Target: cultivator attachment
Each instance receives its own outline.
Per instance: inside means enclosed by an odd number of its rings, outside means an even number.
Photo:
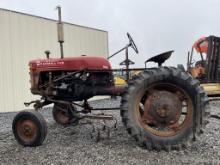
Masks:
[[[88,125],[92,126],[91,138],[95,138],[98,143],[100,140],[105,138],[110,139],[111,135],[111,132],[117,129],[117,119],[112,115],[101,113],[97,114],[86,115],[81,119],[85,119],[80,121],[79,125]]]

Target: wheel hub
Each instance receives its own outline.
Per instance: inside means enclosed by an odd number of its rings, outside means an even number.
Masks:
[[[18,133],[22,139],[22,140],[27,142],[30,141],[35,138],[37,129],[37,127],[33,121],[29,120],[23,120],[25,121],[21,121],[18,123],[17,130],[18,128]]]
[[[181,113],[181,102],[177,95],[167,91],[155,91],[151,93],[145,101],[144,106],[144,115],[142,116],[142,120],[147,124],[160,125],[167,126],[177,122],[179,120]]]
[[[32,133],[32,128],[29,126],[24,126],[24,130],[23,130],[25,135],[28,136],[30,136]]]
[[[162,118],[165,118],[169,116],[170,110],[168,106],[167,105],[163,105],[162,107],[159,106],[156,110],[157,115]]]

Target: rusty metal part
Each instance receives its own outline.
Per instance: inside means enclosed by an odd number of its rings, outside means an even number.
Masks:
[[[47,100],[53,103],[58,103],[68,105],[71,103],[68,101],[60,100],[56,100],[49,97],[48,96]]]
[[[62,74],[58,76],[54,77],[52,77],[51,72],[49,73],[48,71],[48,81],[43,82],[39,82],[40,77],[44,76],[42,74],[38,74],[38,81],[34,82],[31,88],[31,92],[34,94],[40,95],[46,98],[49,97],[57,97],[62,98],[63,96],[64,98],[63,93],[65,89],[57,88],[56,83],[60,83],[64,80],[70,78],[74,78],[78,74],[86,74],[84,75],[90,74],[103,73],[103,71],[101,70],[82,70],[74,71],[71,73],[67,73],[63,75]],[[121,96],[123,92],[124,94],[125,88],[125,86],[115,86],[113,82],[113,78],[110,78],[111,76],[107,78],[109,78],[109,85],[96,85],[92,89],[90,85],[86,85],[82,83],[79,84],[80,88],[76,86],[71,85],[71,87],[70,88],[66,88],[66,93],[69,95],[65,95],[66,99],[74,101],[80,101],[84,99],[84,98],[88,99],[96,95],[102,95]],[[137,69],[125,69],[122,71],[124,71],[129,74],[129,72]],[[104,73],[109,73],[109,74],[117,70],[108,70]],[[137,70],[142,72],[143,68],[142,68],[141,68]],[[121,71],[120,69],[116,71]],[[73,92],[71,95],[71,91]]]
[[[176,91],[175,94],[179,99],[179,100],[183,102],[185,99],[186,101],[186,98],[184,94],[185,93],[183,93],[180,91]],[[182,106],[187,106],[184,104],[182,104]]]
[[[18,135],[21,139],[23,141],[26,143],[28,143],[32,141],[36,138],[38,129],[36,123],[35,124],[32,120],[28,119],[25,119],[21,120],[17,123],[16,128]]]
[[[58,119],[60,123],[67,124],[70,122],[70,118],[68,114],[67,116],[67,113],[63,111],[58,111],[56,115],[57,121]]]
[[[66,97],[68,101],[80,101],[86,99],[88,99],[94,96],[99,95],[105,95],[116,96],[120,96],[125,92],[126,86],[127,85],[113,86],[115,85],[107,86],[96,86],[92,88],[88,85],[83,85],[83,83],[81,87],[79,84],[79,88],[73,88],[79,91],[75,91],[72,93],[67,91],[66,95],[64,95],[64,90],[63,92],[60,96],[59,94],[60,93],[55,90],[57,89],[51,90],[52,89],[41,91],[43,92],[39,94],[43,95],[47,100],[49,100],[53,97]],[[55,100],[57,99],[52,99]]]
[[[107,88],[103,88],[101,92],[101,90],[96,92],[99,94],[97,95],[111,95],[118,96],[122,95],[125,91],[126,89],[126,85],[121,85],[119,86],[115,86]]]
[[[33,100],[35,101],[25,102],[24,101],[24,105],[27,107],[34,103],[40,102],[40,100]]]
[[[149,98],[145,100],[144,106],[145,112],[144,110],[144,115],[142,116],[143,122],[147,122],[149,124],[153,124],[163,126],[167,126],[177,122],[181,114],[181,102],[178,97],[170,92],[166,91],[154,91]]]
[[[79,120],[79,117],[74,106],[71,103],[67,104],[68,103],[64,104],[56,103],[53,108],[53,116],[56,122],[62,125],[72,124],[73,125],[77,125]]]
[[[92,111],[109,111],[116,110],[120,110],[120,107],[112,107],[114,108],[108,107],[110,108],[93,108]]]
[[[79,71],[75,71],[66,75],[61,76],[52,80],[51,79],[52,83],[55,83],[61,81],[66,78],[70,77],[78,73],[82,73],[86,71],[84,70],[77,70]],[[51,85],[51,83],[47,83],[43,85],[38,86],[40,87],[38,88],[49,87],[47,86]]]
[[[36,100],[29,102],[24,102],[24,105],[27,107],[31,105],[31,104],[35,104],[33,106],[36,111],[40,109],[44,106],[51,104],[52,102],[49,101],[45,99],[40,99],[42,100]]]
[[[151,86],[145,91],[141,92],[137,98],[139,103],[136,106],[136,111],[138,120],[145,130],[150,132],[155,135],[163,137],[172,136],[176,135],[181,131],[188,127],[192,120],[193,114],[193,106],[192,101],[190,97],[184,90],[173,84],[163,83],[158,83]]]
[[[83,103],[82,105],[75,102],[71,102],[60,100],[56,100],[49,98],[47,98],[47,100],[54,103],[58,103],[62,104],[69,105],[73,104],[74,105],[85,109],[85,105],[87,104]],[[89,105],[90,106],[86,106],[86,108],[90,108],[89,112],[92,111],[98,111],[102,110],[100,111],[116,110],[120,110],[120,107],[112,107],[98,108],[94,108]],[[82,110],[82,111],[86,112],[83,110]]]
[[[98,115],[91,114],[90,115],[86,115],[81,118],[95,119],[106,120],[114,120],[114,117],[111,115],[97,114]]]
[[[107,139],[109,139],[111,135],[111,132],[112,130],[117,128],[117,120],[113,115],[101,113],[100,114],[96,114],[84,115],[81,117],[80,124],[89,125],[93,126],[92,127],[91,138],[95,138],[96,140],[96,142],[98,142],[103,138],[107,137]],[[101,123],[101,128],[96,127],[94,123],[96,122],[99,121],[98,124],[99,126]],[[83,119],[85,120],[82,120]],[[110,123],[111,122],[113,123]],[[97,126],[97,123],[96,124]]]

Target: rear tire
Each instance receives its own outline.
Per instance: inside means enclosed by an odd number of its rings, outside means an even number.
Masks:
[[[199,81],[195,80],[187,73],[175,68],[162,67],[160,68],[156,68],[145,71],[139,76],[129,82],[126,92],[123,94],[121,102],[121,113],[122,121],[127,129],[128,133],[135,138],[138,143],[146,148],[150,150],[152,149],[161,150],[161,149],[169,151],[171,149],[180,149],[181,147],[185,147],[192,141],[193,137],[193,132],[197,134],[202,130],[201,126],[203,122],[205,112],[206,100],[206,95],[202,88],[199,85]],[[181,124],[179,120],[175,122],[177,131],[175,130],[168,124],[159,123],[155,118],[159,118],[158,120],[162,118],[156,117],[152,119],[152,123],[148,118],[146,123],[143,123],[144,113],[149,116],[148,112],[145,107],[153,106],[155,105],[150,105],[158,102],[157,101],[148,101],[151,96],[147,96],[153,91],[156,91],[160,93],[165,93],[165,98],[167,93],[173,99],[180,98],[182,107],[181,110],[181,115],[183,114],[184,104],[186,104],[185,120],[184,118]],[[178,111],[174,111],[173,114],[178,114]],[[179,91],[181,97],[177,96]],[[178,116],[179,115],[175,115],[175,121]],[[162,126],[164,130],[160,130]],[[171,86],[166,86],[167,83]],[[151,112],[156,114],[156,112],[152,111]]]
[[[178,64],[177,67],[179,69],[183,72],[185,72],[186,71],[183,65],[182,64]]]
[[[37,146],[41,145],[45,139],[45,138],[47,134],[47,126],[46,122],[43,117],[40,113],[32,110],[26,110],[18,113],[15,117],[13,121],[12,128],[14,136],[18,143],[24,146],[34,147]]]

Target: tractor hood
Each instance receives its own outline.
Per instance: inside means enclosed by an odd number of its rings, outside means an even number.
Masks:
[[[40,59],[30,61],[29,63],[30,69],[34,70],[43,71],[65,70],[81,70],[85,69],[90,70],[107,70],[111,69],[111,66],[108,60],[104,58],[100,57],[94,57],[83,56],[79,57],[75,57],[63,58],[64,59],[58,58]]]

